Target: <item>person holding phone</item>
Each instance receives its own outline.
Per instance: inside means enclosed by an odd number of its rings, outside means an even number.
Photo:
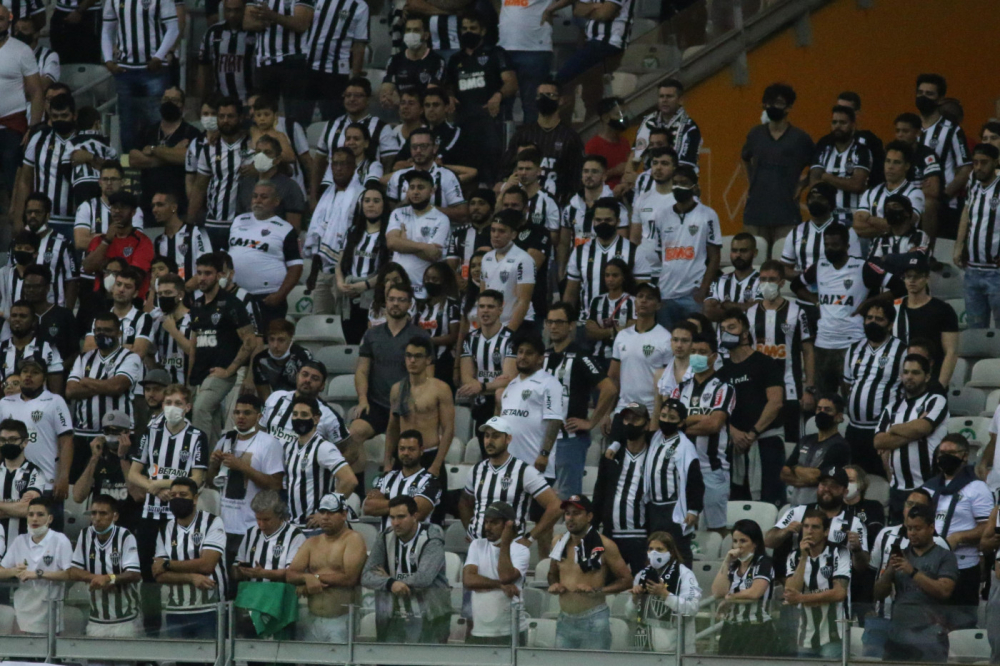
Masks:
[[[630,616],[639,617],[639,622],[649,624],[652,630],[650,647],[657,652],[670,652],[676,645],[676,630],[672,628],[674,613],[692,618],[697,613],[703,593],[694,574],[683,562],[680,551],[670,533],[656,530],[647,537],[647,566],[634,576],[629,612]],[[685,645],[693,646],[695,638],[695,622],[688,622],[685,626]]]

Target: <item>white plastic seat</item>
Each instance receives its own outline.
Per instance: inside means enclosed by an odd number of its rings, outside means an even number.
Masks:
[[[465,406],[459,405],[455,407],[455,436],[464,441],[475,434],[472,430],[473,426],[473,422],[470,408]]]
[[[454,437],[445,458],[445,462],[448,464],[458,464],[463,462],[465,443],[457,437]]]
[[[288,316],[295,318],[303,317],[313,313],[313,303],[311,295],[306,293],[306,287],[303,285],[296,285],[290,291],[286,299],[288,307]]]
[[[612,636],[612,643],[611,650],[616,651],[626,651],[629,647],[630,637],[630,633],[628,625],[625,620],[618,617],[613,617],[609,619]]]
[[[355,372],[359,355],[359,346],[342,344],[335,344],[329,346],[325,346],[313,352],[314,358],[324,364],[330,375],[351,375]]]
[[[932,295],[943,300],[948,300],[963,297],[964,293],[964,271],[951,266],[947,266],[940,272],[932,272],[930,275],[929,286],[929,290]]]
[[[732,262],[730,257],[730,253],[733,236],[723,236],[720,251],[720,267],[724,269],[727,268],[732,267]]]
[[[960,332],[958,355],[963,357],[982,358],[994,357],[1000,349],[1000,330],[994,329],[971,329]]]
[[[331,378],[327,386],[326,393],[324,397],[328,400],[337,401],[352,401],[356,402],[358,398],[353,375],[338,375]]]
[[[889,482],[883,477],[872,474],[868,476],[868,487],[865,494],[865,498],[871,500],[875,500],[884,505],[888,505],[889,499]]]
[[[533,580],[531,586],[542,589],[547,589],[549,585],[548,582],[548,575],[551,564],[551,558],[546,558],[539,560],[535,567]]]
[[[965,385],[969,387],[976,387],[993,389],[1000,386],[1000,359],[995,358],[979,359],[973,367],[970,379]],[[1000,344],[1000,338],[996,341]]]
[[[692,569],[698,582],[699,586],[703,591],[704,596],[710,596],[710,592],[712,584],[719,570],[722,568],[723,562],[719,560],[712,561],[706,560],[693,562]]]
[[[532,587],[524,587],[521,594],[525,612],[527,613],[530,618],[536,618],[540,617],[543,611],[545,600],[547,593],[539,589]]]
[[[369,613],[362,616],[360,623],[358,635],[358,640],[369,641],[374,641],[377,639],[376,620],[376,613]]]
[[[465,446],[463,458],[463,462],[467,464],[474,465],[482,460],[482,454],[479,448],[478,438],[473,437],[468,440]]]
[[[445,551],[463,555],[468,552],[469,544],[466,537],[466,531],[461,522],[454,522],[445,529],[444,542]]]
[[[311,149],[316,149],[327,123],[324,121],[318,121],[310,124],[306,130],[307,142]]]
[[[949,411],[952,416],[967,416],[978,415],[983,411],[986,400],[986,395],[984,391],[978,388],[970,387],[966,386],[958,389],[950,389],[948,392],[948,403]]]
[[[964,358],[957,358],[955,366],[949,383],[949,387],[960,388],[965,385],[969,378],[971,370],[971,365],[968,359]]]
[[[384,460],[385,450],[385,435],[383,434],[374,437],[364,442],[363,447],[367,460],[376,462],[381,466]]]
[[[771,251],[771,258],[779,261],[783,251],[787,236],[783,236],[774,240]],[[758,245],[758,252],[760,257],[766,257],[766,251],[767,249],[766,242],[762,245]]]
[[[341,317],[337,315],[324,315],[314,314],[304,316],[299,320],[296,326],[295,341],[301,344],[307,342],[320,342],[328,345],[345,344],[342,326]]]
[[[989,660],[991,656],[990,646],[985,629],[961,629],[948,632],[949,648],[949,659],[978,660]]]
[[[462,570],[464,565],[462,557],[456,553],[445,551],[446,571],[446,577],[453,587],[462,585]]]
[[[210,488],[203,488],[198,495],[198,510],[203,510],[217,516],[221,515],[221,496],[218,490]]]
[[[447,469],[448,479],[448,484],[449,488],[458,489],[464,489],[472,470],[473,465],[463,464],[448,465]]]
[[[968,440],[970,444],[982,447],[986,445],[989,441],[989,431],[991,419],[985,417],[973,416],[966,416],[964,417],[952,417],[948,419],[947,428],[949,434],[960,434]]]
[[[764,532],[774,526],[777,516],[777,509],[773,504],[765,502],[743,501],[731,501],[727,505],[727,525],[730,529],[740,519],[750,519],[757,523]]]
[[[582,493],[592,498],[596,487],[598,471],[598,467],[585,466],[584,468],[582,480]]]
[[[370,551],[379,534],[378,528],[372,524],[360,522],[352,522],[351,527],[360,534],[363,538],[369,551]]]
[[[707,531],[696,533],[696,537],[692,544],[692,548],[695,560],[715,560],[719,559],[719,554],[722,538],[717,532],[711,532]]]
[[[985,409],[981,412],[980,416],[992,417],[1000,403],[1000,389],[996,389],[988,395],[985,405]]]
[[[958,318],[959,326],[959,330],[963,331],[967,328],[966,309],[964,298],[956,298],[947,300],[947,304],[955,311]]]

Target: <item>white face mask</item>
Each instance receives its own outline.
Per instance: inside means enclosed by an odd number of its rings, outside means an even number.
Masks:
[[[269,171],[275,164],[274,160],[261,151],[255,154],[253,160],[253,164],[256,170],[261,173]]]
[[[671,554],[668,552],[662,552],[651,550],[647,554],[651,566],[657,569],[661,569],[669,564],[671,560]]]
[[[47,533],[49,529],[49,525],[42,525],[38,527],[33,527],[29,526],[28,530],[32,537],[43,538]]]
[[[855,482],[850,482],[848,483],[846,499],[850,500],[855,498],[859,492],[858,484]]]
[[[116,279],[116,275],[105,275],[103,279],[103,284],[106,291],[110,292],[114,286]]]
[[[423,42],[422,35],[415,33],[405,33],[403,36],[404,43],[408,49],[415,50],[419,48]]]
[[[780,288],[777,283],[771,283],[769,282],[765,283],[761,282],[759,287],[761,296],[764,300],[771,301],[775,300],[779,295]]]
[[[221,276],[218,280],[218,284],[219,288],[225,289],[229,283],[229,278],[225,276]]]
[[[769,118],[765,109],[761,114],[761,122],[762,124],[766,124],[769,122]]]
[[[739,556],[738,558],[740,562],[745,563],[749,562],[755,556],[755,552],[751,551],[751,552],[743,556]]]
[[[184,419],[185,411],[182,407],[170,405],[172,406],[164,406],[163,409],[164,418],[168,425],[175,425],[179,423]]]
[[[201,116],[201,123],[204,130],[210,132],[218,130],[218,122],[216,116]]]
[[[237,426],[234,425],[234,428],[239,435],[247,436],[255,432],[257,426],[252,426],[247,430],[242,430]]]

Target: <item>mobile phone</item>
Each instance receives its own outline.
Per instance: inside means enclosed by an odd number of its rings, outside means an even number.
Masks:
[[[902,551],[898,541],[891,546],[890,551],[890,557],[897,556],[902,557]]]

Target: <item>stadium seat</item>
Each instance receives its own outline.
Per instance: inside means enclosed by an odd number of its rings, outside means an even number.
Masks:
[[[592,440],[591,445],[587,450],[586,454],[585,465],[597,467],[599,466],[602,453],[602,447]]]
[[[67,636],[83,636],[88,621],[86,613],[80,608],[64,604],[62,606],[62,618],[63,624],[62,635]]]
[[[720,569],[722,568],[723,562],[719,560],[714,561],[704,560],[693,563],[692,568],[698,582],[699,586],[702,590],[705,597],[710,596],[711,585]]]
[[[354,375],[359,355],[359,346],[340,344],[335,345],[325,346],[312,352],[315,359],[323,363],[330,375]]]
[[[969,378],[971,366],[967,358],[958,358],[949,383],[950,387],[960,388],[965,385]]]
[[[296,326],[295,341],[313,351],[329,345],[345,344],[342,326],[341,317],[337,315],[306,315],[299,320]],[[319,343],[311,346],[307,343]]]
[[[464,449],[463,462],[467,464],[474,465],[482,460],[482,455],[479,446],[478,440],[476,437],[472,437],[467,442]]]
[[[630,633],[628,625],[625,620],[618,617],[613,617],[609,619],[612,636],[612,650],[624,652],[628,649],[630,641]]]
[[[82,503],[77,503],[73,501],[72,485],[67,497],[64,501],[64,532],[71,542],[75,543],[78,535],[90,525],[90,519],[88,510],[89,498]]]
[[[764,532],[774,526],[777,516],[777,509],[773,504],[765,502],[743,501],[728,501],[727,508],[727,527],[732,528],[736,521],[743,519],[750,519],[757,523]]]
[[[306,131],[307,141],[311,149],[316,149],[323,132],[326,126],[326,122],[322,121],[316,122],[310,124]]]
[[[349,402],[356,402],[358,398],[353,375],[339,375],[331,377],[326,390],[325,399],[333,401]]]
[[[947,304],[953,308],[958,317],[960,331],[967,329],[967,323],[964,298],[955,298],[947,300]]]
[[[466,531],[461,522],[454,522],[445,529],[444,545],[446,552],[449,552],[463,555],[468,552],[469,544]]]
[[[380,434],[364,442],[363,447],[367,460],[376,462],[381,466],[384,460],[385,452],[385,434]]]
[[[930,293],[934,296],[943,300],[948,300],[963,297],[964,291],[964,271],[951,266],[947,266],[940,272],[933,272],[930,274],[929,287]]]
[[[982,358],[995,356],[1000,348],[1000,332],[996,329],[969,329],[960,333],[958,355],[962,357]]]
[[[722,540],[719,550],[720,556],[719,554],[720,559],[724,560],[725,556],[732,548],[732,534],[730,533],[725,536]],[[707,591],[703,590],[703,595]]]
[[[785,244],[786,238],[785,236],[775,239],[771,251],[771,258],[776,260],[780,259]],[[758,245],[758,252],[759,258],[766,258],[767,254],[767,247],[766,242]]]
[[[464,453],[465,443],[457,437],[454,437],[445,459],[446,464],[459,464],[463,462],[464,458]]]
[[[940,237],[936,239],[933,255],[936,258],[942,263],[947,264],[951,264],[953,257],[955,241],[953,240],[941,238]]]
[[[146,235],[151,239],[149,240],[155,240],[159,236],[163,234],[165,230],[165,228],[161,226],[145,226],[142,231]]]
[[[724,269],[733,267],[730,256],[731,245],[733,236],[723,236],[720,252],[721,259],[720,266]]]
[[[696,537],[692,542],[693,560],[715,560],[719,559],[719,552],[723,538],[716,532],[698,532]]]
[[[638,75],[630,72],[613,72],[611,82],[611,88],[613,96],[624,98],[629,96],[636,90],[638,83]]]
[[[466,640],[468,631],[468,623],[466,619],[458,614],[452,614],[450,621],[450,626],[449,637],[447,641],[448,644],[464,644]]]
[[[596,487],[598,471],[598,467],[585,467],[584,469],[582,483],[582,493],[592,498]]]
[[[286,299],[288,306],[288,315],[294,318],[304,317],[306,315],[312,314],[313,310],[313,303],[311,295],[306,293],[306,287],[303,285],[296,285],[290,291]]]
[[[198,510],[207,511],[213,515],[217,516],[221,515],[221,497],[219,491],[211,488],[203,488],[198,495]]]
[[[545,558],[538,561],[534,569],[533,579],[530,586],[542,589],[548,589],[548,575],[551,563],[551,559]]]
[[[530,618],[539,618],[544,610],[547,593],[539,589],[532,587],[524,587],[521,594],[525,612],[527,613]]]
[[[351,522],[351,528],[358,532],[364,539],[369,552],[379,534],[379,529],[372,524],[359,522]]]
[[[455,435],[464,441],[468,440],[468,438],[475,435],[473,431],[473,422],[470,408],[465,406],[459,405],[455,407]]]
[[[1000,403],[1000,388],[991,392],[986,400],[985,409],[981,412],[980,416],[992,417]]]
[[[985,405],[986,395],[984,391],[980,389],[966,386],[958,389],[951,389],[948,393],[948,403],[949,411],[952,416],[975,416],[980,414],[984,409]]]
[[[556,619],[529,619],[527,634],[527,647],[538,648],[555,648],[556,623]]]
[[[981,447],[985,446],[989,440],[989,431],[991,420],[990,418],[975,416],[969,416],[965,417],[953,417],[948,419],[947,426],[948,433],[953,434],[960,434],[966,438],[971,444]]]
[[[0,635],[8,636],[12,634],[16,617],[13,607],[8,605],[0,605]]]
[[[965,386],[994,389],[1000,387],[1000,359],[992,358],[978,360],[973,367],[970,379]]]
[[[376,619],[376,615],[373,611],[362,616],[360,623],[358,635],[358,639],[364,641],[375,641],[377,638]]]
[[[473,465],[463,464],[448,465],[447,470],[449,488],[462,489],[465,487],[472,470]]]
[[[361,499],[358,494],[352,492],[347,498],[346,503],[349,508],[353,510],[355,516],[360,518],[361,514]]]
[[[658,0],[638,0],[636,7],[636,17],[654,19],[659,19],[661,11],[661,2]]]
[[[574,23],[571,9],[567,8],[554,13],[552,23],[552,40],[554,46],[561,45],[576,45],[579,41],[581,35],[581,31]]]
[[[445,551],[446,569],[446,575],[449,582],[453,587],[462,585],[462,576],[463,562],[461,557],[457,553]]]
[[[961,629],[948,632],[949,648],[949,658],[970,661],[989,660],[991,655],[990,646],[985,629]]]
[[[871,473],[868,477],[868,487],[864,497],[870,500],[874,500],[884,505],[888,505],[889,497],[889,483],[885,478]]]

